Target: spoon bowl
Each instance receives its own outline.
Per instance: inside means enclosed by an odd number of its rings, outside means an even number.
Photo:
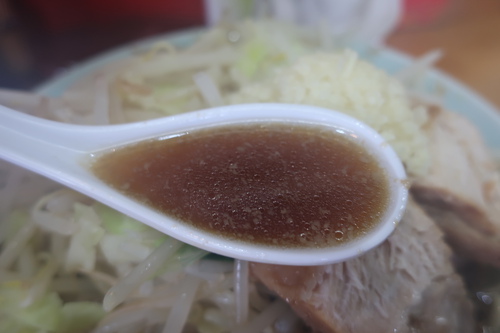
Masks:
[[[408,195],[405,172],[401,162],[393,150],[378,133],[363,123],[342,113],[311,106],[280,104],[243,104],[202,110],[148,121],[118,125],[94,126],[70,125],[31,116],[0,106],[0,157],[6,160],[42,175],[93,198],[162,232],[188,244],[225,256],[252,261],[277,264],[298,265],[317,265],[343,261],[361,254],[381,243],[391,234],[404,212]],[[390,190],[389,204],[380,223],[365,235],[339,246],[320,248],[278,248],[231,240],[203,231],[161,213],[115,190],[94,175],[90,167],[95,157],[103,152],[136,142],[209,127],[245,123],[250,122],[278,122],[282,124],[299,124],[319,126],[356,137],[367,150],[373,154],[387,172]]]

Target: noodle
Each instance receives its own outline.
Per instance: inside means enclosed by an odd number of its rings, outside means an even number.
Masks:
[[[27,245],[23,250],[17,262],[17,266],[20,278],[25,279],[29,278],[35,275],[38,270],[38,266],[33,252],[32,246]]]
[[[15,189],[19,187],[22,177],[22,173],[20,169],[12,171],[6,181],[6,183],[0,190],[0,217],[2,217],[10,211],[12,203],[15,197],[11,194],[15,192]],[[5,229],[8,223],[0,223],[0,245],[4,240],[6,234]]]
[[[107,321],[105,324],[100,324],[92,333],[122,332],[131,326],[134,327],[134,324],[139,324],[143,321],[147,314],[149,310],[147,309],[133,309],[133,311],[118,311],[111,317]],[[137,328],[141,326],[138,325]]]
[[[277,300],[270,305],[259,314],[246,325],[237,329],[232,331],[234,333],[249,333],[260,332],[267,327],[271,325],[282,315],[289,309],[287,304],[280,300]]]
[[[17,234],[7,241],[5,246],[2,250],[0,254],[0,272],[7,269],[15,262],[22,252],[26,246],[31,237],[35,234],[36,228],[32,221],[28,221],[18,232]]]
[[[209,74],[205,72],[201,72],[196,74],[195,74],[193,78],[201,94],[207,105],[211,107],[215,107],[223,105],[223,101],[219,90],[216,84]]]
[[[57,235],[67,236],[72,235],[77,231],[78,227],[74,220],[70,219],[69,216],[71,216],[74,203],[85,196],[66,189],[62,189],[54,192],[48,195],[43,196],[34,206],[31,211],[31,217],[35,223],[43,229]]]
[[[249,293],[248,288],[249,280],[249,270],[248,261],[236,260],[234,262],[234,276],[235,274],[234,282],[234,286],[236,309],[236,323],[241,324],[246,322],[248,318],[248,297]]]
[[[201,281],[199,278],[192,276],[188,275],[179,287],[179,291],[176,303],[169,314],[165,325],[162,332],[165,333],[181,333],[184,326],[197,291],[199,285]]]
[[[106,125],[110,123],[109,104],[109,94],[110,78],[105,76],[101,76],[96,80],[95,89],[95,101],[93,110],[94,122],[95,124],[99,124]]]
[[[42,298],[47,292],[53,277],[56,272],[57,266],[53,259],[48,258],[46,263],[37,273],[34,278],[34,282],[28,292],[25,299],[21,304],[23,307],[27,307],[31,305]]]
[[[174,73],[179,72],[202,68],[208,66],[215,66],[234,62],[238,56],[231,47],[223,47],[219,49],[201,54],[186,55],[181,57],[174,55],[167,55],[139,64],[125,73],[125,78],[130,78],[143,77],[149,79]]]
[[[118,283],[118,280],[112,276],[103,272],[95,271],[91,271],[93,272],[87,272],[86,274],[98,289],[104,294],[114,285]]]
[[[165,262],[165,261],[183,244],[173,239],[169,239],[161,245],[144,261],[135,267],[126,277],[121,280],[110,289],[105,296],[103,302],[103,306],[106,311],[110,311],[125,300],[127,296],[136,290],[139,286],[142,283],[153,276],[161,267]]]
[[[63,263],[64,259],[64,255],[69,243],[67,237],[65,237],[59,234],[55,233],[50,235],[50,239],[49,240],[50,244],[50,248],[49,250],[50,254],[55,262],[59,265]]]

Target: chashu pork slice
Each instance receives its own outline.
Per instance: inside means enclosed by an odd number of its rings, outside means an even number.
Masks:
[[[431,144],[430,148],[432,159],[432,164],[427,175],[414,181],[411,190],[416,199],[444,232],[448,241],[457,252],[478,261],[500,267],[500,186],[499,175],[494,162],[478,130],[465,118],[457,114],[435,107],[429,108],[430,119],[426,128]]]
[[[461,278],[455,273],[450,260],[451,251],[442,239],[442,234],[433,221],[414,202],[410,202],[405,216],[395,231],[383,244],[359,257],[337,264],[309,267],[299,267],[252,263],[252,274],[266,286],[288,302],[295,311],[315,332],[332,333],[368,333],[441,332],[468,333],[474,331],[473,308],[467,297]]]

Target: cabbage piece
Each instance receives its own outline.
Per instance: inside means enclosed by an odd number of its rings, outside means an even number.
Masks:
[[[105,231],[101,226],[101,222],[93,207],[84,205],[79,203],[74,203],[74,217],[79,229],[71,238],[65,262],[65,268],[68,272],[77,271],[92,271],[95,265],[97,245],[101,239],[105,232]]]
[[[100,249],[103,255],[110,264],[116,265],[124,263],[138,263],[147,258],[155,248],[157,248],[161,241],[166,240],[168,236],[162,235],[158,236],[152,235],[148,232],[138,232],[134,233],[119,235],[104,235],[99,244]]]
[[[57,333],[86,333],[91,331],[105,315],[105,311],[103,309],[101,304],[92,302],[72,302],[64,304],[62,308],[62,324]]]
[[[41,332],[68,333],[85,333],[90,331],[103,318],[105,314],[101,304],[90,302],[73,302],[64,304],[56,293],[49,293],[27,307],[23,306],[31,285],[22,281],[16,280],[6,282],[0,285],[0,332],[36,333]]]
[[[236,69],[248,79],[253,80],[265,78],[274,72],[278,67],[292,63],[299,57],[305,54],[310,47],[306,41],[296,37],[298,32],[297,28],[284,24],[272,22],[262,22],[258,24],[248,22],[240,27],[242,34],[246,35],[247,41],[241,46],[240,55],[235,64]]]
[[[267,56],[269,52],[269,46],[263,40],[259,39],[251,39],[243,48],[243,52],[242,57],[238,60],[236,64],[236,68],[240,70],[245,76],[249,78],[253,78],[256,74],[261,64],[265,61]]]
[[[22,210],[15,210],[8,215],[3,221],[0,221],[0,245],[4,244],[4,242],[7,242],[15,236],[21,229],[26,223],[29,219],[29,212]]]
[[[1,236],[5,236],[5,239],[9,239],[13,237],[22,227],[25,223],[29,220],[30,216],[28,211],[21,210],[18,210],[14,211],[9,215],[4,223],[8,226],[7,230],[4,230],[5,234]]]
[[[22,306],[26,297],[29,285],[21,281],[16,280],[3,283],[0,287],[0,315],[1,321],[0,328],[0,332],[35,332],[42,331],[57,332],[62,322],[62,301],[56,293],[49,293],[29,306],[25,307]]]
[[[177,271],[195,262],[209,254],[207,251],[191,246],[187,244],[183,244],[176,252],[176,253],[167,260],[159,271],[159,275],[169,272]]]
[[[103,226],[107,233],[120,235],[130,231],[142,231],[147,230],[151,228],[144,224],[139,222],[134,219],[115,210],[107,206],[100,203],[95,203],[93,206],[95,212],[101,220]]]
[[[111,264],[116,265],[124,263],[138,263],[147,258],[152,252],[156,248],[165,241],[169,237],[162,233],[111,208],[101,204],[94,204],[95,210],[102,222],[102,224],[106,231],[99,244],[101,251],[106,259]]]
[[[121,303],[143,283],[155,276],[163,265],[182,245],[182,243],[172,238],[169,238],[149,255],[148,258],[137,265],[123,278],[111,287],[106,294],[103,301],[103,306],[106,311],[110,311],[111,310]]]

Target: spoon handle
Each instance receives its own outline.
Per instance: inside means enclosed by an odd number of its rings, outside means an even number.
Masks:
[[[85,136],[82,130],[74,127],[79,127],[39,118],[10,109],[0,105],[0,158],[41,174],[53,179],[61,179],[61,170],[71,170],[78,173],[85,171],[77,163],[85,153],[77,143],[83,140]]]
[[[176,120],[171,121],[176,117],[164,118],[148,121],[116,125],[94,126],[68,124],[32,116],[0,105],[0,159],[4,159],[67,185],[76,181],[80,183],[79,178],[83,178],[89,174],[88,167],[92,153],[150,137],[154,137],[157,134],[183,129],[190,121]]]

